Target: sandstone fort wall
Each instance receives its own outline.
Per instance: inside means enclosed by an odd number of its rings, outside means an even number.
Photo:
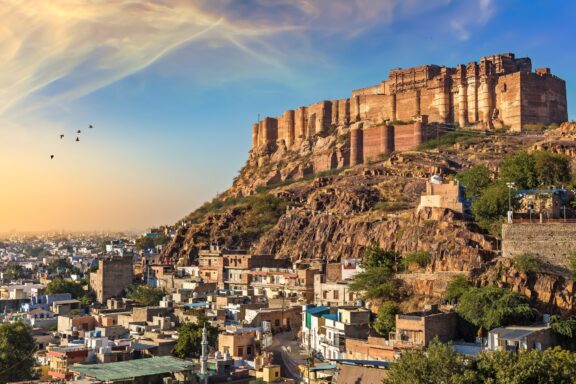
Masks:
[[[576,251],[576,223],[551,223],[543,224],[536,223],[532,224],[503,224],[502,231],[502,256],[511,258],[526,253],[537,254],[546,262],[554,265],[568,267],[567,255],[572,252]]]
[[[292,110],[287,110],[279,117],[266,117],[252,127],[252,144],[254,151],[281,142],[289,149],[299,148],[302,142],[318,135],[326,135],[335,128],[350,129],[350,164],[360,163],[373,156],[387,151],[412,149],[430,137],[427,126],[437,124],[455,124],[489,129],[507,127],[517,131],[527,124],[542,124],[559,123],[567,121],[566,85],[563,80],[551,74],[549,68],[539,68],[533,73],[530,58],[516,58],[514,54],[508,53],[483,57],[480,61],[457,66],[453,68],[435,65],[426,65],[404,69],[394,69],[389,72],[388,79],[376,85],[352,91],[350,99],[326,100]],[[412,123],[425,115],[425,121],[421,128],[396,125],[397,121]],[[379,126],[386,122],[394,126],[393,132]],[[354,124],[361,122],[360,132],[354,133]]]

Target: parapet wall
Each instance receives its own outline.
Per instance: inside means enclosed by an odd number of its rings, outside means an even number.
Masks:
[[[539,255],[543,261],[557,266],[568,267],[567,255],[572,252],[576,251],[576,223],[551,223],[543,224],[535,223],[533,224],[503,224],[502,229],[502,253],[504,257],[511,258],[526,253]]]

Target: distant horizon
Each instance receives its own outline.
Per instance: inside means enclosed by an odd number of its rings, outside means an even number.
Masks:
[[[147,228],[173,224],[232,185],[233,178],[246,161],[251,144],[251,126],[259,116],[277,116],[285,110],[323,100],[349,97],[352,90],[376,84],[387,78],[389,69],[430,64],[452,66],[478,60],[483,56],[507,52],[532,59],[533,68],[548,67],[567,83],[568,112],[571,120],[576,117],[576,52],[569,49],[576,27],[570,17],[576,10],[576,3],[551,0],[496,2],[492,0],[429,2],[422,0],[317,0],[313,2],[278,1],[273,3],[217,1],[186,2],[169,0],[161,4],[148,0],[135,4],[127,0],[67,6],[47,2],[13,5],[9,0],[0,0],[0,14],[6,22],[0,38],[0,164],[0,234],[57,232],[66,227],[66,232],[144,232]],[[102,230],[93,228],[132,228]]]

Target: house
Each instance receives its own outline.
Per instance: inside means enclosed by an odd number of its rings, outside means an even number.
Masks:
[[[269,324],[270,329],[273,333],[280,332],[294,328],[299,328],[301,324],[301,306],[293,306],[295,307],[277,308],[270,308],[248,309],[245,310],[245,322],[251,326],[260,327],[265,323]]]
[[[488,335],[488,350],[494,351],[501,350],[507,350],[517,352],[521,350],[528,351],[535,349],[539,351],[545,350],[556,346],[555,335],[551,328],[546,324],[542,325],[518,326],[512,326],[497,328],[490,331]]]
[[[67,380],[73,376],[69,369],[73,364],[86,362],[89,350],[85,345],[76,345],[75,346],[57,347],[48,347],[47,352],[49,363],[48,375],[53,378]]]
[[[343,358],[345,350],[346,342],[346,338],[363,339],[367,338],[369,331],[370,317],[371,315],[368,309],[360,307],[342,307],[337,309],[336,313],[321,314],[324,323],[320,325],[318,343],[316,350],[321,353],[323,357],[330,360]]]
[[[79,300],[69,299],[71,300],[66,300],[54,301],[52,304],[52,311],[58,315],[68,315],[71,311],[75,311],[79,312],[81,308],[81,303]]]
[[[351,291],[349,285],[351,280],[327,281],[324,275],[320,274],[314,275],[314,305],[323,306],[335,307],[355,305],[360,298],[359,294]]]
[[[218,334],[218,350],[223,354],[227,353],[235,359],[253,359],[256,354],[256,329],[237,329],[239,330],[229,331]]]
[[[449,313],[438,312],[436,306],[431,306],[429,310],[425,312],[418,312],[407,314],[402,314],[396,315],[396,331],[391,333],[389,338],[394,341],[394,345],[398,347],[426,347],[434,338],[438,338],[442,342],[447,342],[456,339],[458,335],[458,318],[456,312],[447,312]]]

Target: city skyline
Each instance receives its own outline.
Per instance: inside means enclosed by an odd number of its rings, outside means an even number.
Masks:
[[[575,110],[574,73],[570,70],[576,54],[566,49],[575,30],[569,19],[576,6],[560,1],[443,1],[431,5],[424,1],[300,1],[195,2],[175,1],[130,3],[122,1],[101,5],[76,0],[66,4],[18,5],[0,1],[0,13],[7,22],[0,30],[0,66],[0,138],[0,232],[56,230],[126,230],[173,223],[229,186],[246,159],[250,145],[251,125],[260,116],[279,115],[283,110],[321,100],[349,96],[351,91],[386,79],[389,69],[427,64],[452,65],[475,60],[489,54],[511,52],[532,58],[533,67],[548,67],[567,82],[569,118],[573,119]],[[74,141],[76,131],[81,129],[80,142]]]

